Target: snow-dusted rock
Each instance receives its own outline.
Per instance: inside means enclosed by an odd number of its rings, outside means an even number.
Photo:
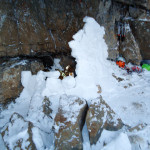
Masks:
[[[125,33],[126,37],[124,42],[121,42],[120,46],[122,51],[121,50],[121,54],[125,57],[127,62],[131,62],[135,64],[139,65],[142,59],[140,51],[140,48],[136,40],[136,39],[133,34],[129,24],[126,24],[126,31]]]
[[[55,118],[55,149],[58,150],[65,150],[76,149],[81,150],[83,149],[82,140],[82,135],[81,131],[83,126],[85,116],[87,109],[87,105],[86,101],[77,97],[71,96],[62,96],[60,99],[60,106]]]
[[[87,127],[89,132],[90,142],[91,145],[96,143],[101,135],[101,134],[103,130],[104,129],[112,131],[114,131],[118,130],[122,128],[123,124],[121,120],[109,106],[105,102],[102,98],[101,96],[100,98],[94,99],[89,107],[89,109],[87,113],[86,120]]]
[[[131,132],[128,132],[128,136],[131,143],[132,149],[135,150],[149,150],[150,148],[150,137],[149,139],[150,135],[150,127],[149,125],[141,124],[139,125],[138,125],[135,127],[129,130]]]
[[[22,71],[26,71],[28,70],[32,72],[32,74],[36,74],[39,70],[43,70],[44,68],[43,64],[41,62],[37,61],[20,60],[19,58],[17,59],[12,59],[7,62],[0,64],[0,103],[5,103],[10,102],[16,98],[18,97],[21,92],[23,88],[23,86],[21,84],[21,73]]]
[[[48,99],[50,98],[45,97],[43,101],[43,113],[47,116],[51,118],[52,109],[50,108],[51,104],[50,100]]]
[[[143,129],[148,125],[145,124],[140,124],[136,126],[129,129],[129,132],[139,131]]]
[[[4,128],[2,133],[1,134],[5,144],[7,148],[8,149],[12,149],[10,150],[16,149],[20,149],[24,150],[29,149],[36,149],[36,147],[32,139],[33,135],[32,134],[32,128],[33,126],[31,122],[28,122],[24,120],[22,116],[16,113],[15,113],[11,116],[10,121]]]

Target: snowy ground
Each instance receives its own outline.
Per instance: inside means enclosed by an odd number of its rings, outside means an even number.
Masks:
[[[53,111],[51,115],[53,119],[57,112],[59,105],[59,97],[64,94],[67,95],[74,95],[86,99],[89,105],[91,100],[99,96],[97,86],[100,85],[102,89],[102,94],[103,98],[120,117],[125,124],[131,127],[134,127],[140,124],[146,124],[144,128],[139,131],[130,132],[124,128],[121,130],[116,132],[112,132],[104,130],[97,144],[90,147],[87,130],[85,125],[83,130],[84,144],[84,150],[100,150],[98,149],[107,150],[146,150],[150,149],[150,85],[150,72],[146,71],[139,74],[135,73],[127,74],[125,70],[118,68],[115,63],[107,60],[108,53],[107,52],[107,46],[103,38],[104,34],[104,28],[99,26],[94,19],[87,17],[84,18],[85,25],[83,29],[73,36],[73,40],[68,44],[72,49],[72,56],[76,57],[77,64],[76,68],[77,78],[67,77],[62,81],[58,79],[59,73],[60,72],[54,71],[56,67],[62,69],[59,65],[59,60],[55,59],[55,64],[51,72],[46,72],[41,71],[36,75],[32,75],[30,71],[22,72],[22,85],[25,87],[20,96],[15,103],[10,104],[7,109],[3,110],[0,115],[0,131],[7,124],[13,112],[16,112],[23,116],[26,121],[31,121],[36,128],[40,129],[40,131],[42,136],[40,137],[43,141],[44,149],[54,149],[49,145],[53,145],[53,133],[51,129],[54,124],[53,120],[44,115],[42,111],[42,103],[45,96],[49,98],[51,102],[51,107]],[[0,136],[0,146],[3,144]],[[2,146],[1,150],[6,149]],[[47,141],[46,139],[52,139]],[[35,138],[35,143],[37,143]]]

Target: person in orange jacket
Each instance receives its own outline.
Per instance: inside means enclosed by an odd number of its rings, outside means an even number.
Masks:
[[[125,59],[122,57],[118,57],[116,61],[116,63],[120,68],[124,68],[125,66]]]

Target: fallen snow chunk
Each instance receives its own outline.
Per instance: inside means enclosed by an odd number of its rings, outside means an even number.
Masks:
[[[54,71],[56,70],[54,69],[58,69],[62,71],[63,69],[60,64],[60,59],[56,59],[55,57],[54,61],[54,65],[53,65],[51,70]]]
[[[43,91],[42,95],[45,96],[49,97],[51,95],[64,94],[64,91],[61,80],[59,79],[51,78],[47,78],[46,85],[46,87]]]
[[[129,139],[132,145],[132,149],[135,150],[149,150],[150,148],[150,126],[145,126],[147,127],[144,127],[138,130],[133,130],[133,131],[128,133]]]
[[[75,82],[76,84],[75,79],[75,78],[71,76],[69,76],[65,77],[62,81],[62,84],[65,89],[70,89],[75,87]]]
[[[58,71],[49,71],[51,72],[46,72],[44,73],[46,77],[50,78],[54,78],[58,79],[60,75],[60,72]]]
[[[43,150],[44,149],[44,145],[42,139],[42,137],[41,136],[38,128],[34,127],[35,128],[32,128],[33,137],[33,141],[36,146],[37,150]]]
[[[31,74],[31,71],[22,71],[21,76],[21,80],[22,84],[27,92],[28,92],[28,94],[32,96],[35,90],[36,82],[36,76]]]
[[[131,150],[131,145],[127,135],[125,133],[121,133],[118,137],[105,147],[101,150]]]

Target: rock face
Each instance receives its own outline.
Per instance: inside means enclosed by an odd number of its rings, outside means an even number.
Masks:
[[[89,106],[89,110],[88,110],[86,118],[86,122],[89,134],[90,140],[90,144],[96,144],[103,130],[104,129],[112,131],[116,131],[122,128],[123,126],[123,124],[121,120],[115,113],[105,102],[102,98],[103,97],[101,97],[92,101],[91,105]]]
[[[11,1],[6,1],[0,0],[0,53],[0,57],[11,56],[37,56],[45,54],[52,54],[56,55],[64,53],[69,56],[71,51],[67,43],[72,39],[72,35],[82,28],[83,24],[83,18],[87,15],[95,18],[99,23],[105,27],[106,34],[105,39],[108,46],[109,58],[115,60],[119,53],[121,52],[126,59],[126,55],[123,51],[126,49],[121,46],[121,50],[117,38],[117,22],[126,23],[130,25],[131,29],[131,34],[128,34],[126,38],[133,39],[134,36],[134,43],[137,43],[139,47],[138,49],[127,49],[127,53],[130,55],[134,54],[129,58],[135,57],[135,53],[139,56],[132,62],[138,65],[142,58],[138,55],[139,48],[143,59],[150,59],[149,48],[149,43],[147,39],[149,38],[150,23],[146,20],[149,13],[150,5],[150,0],[133,0],[106,0],[108,1],[98,0],[93,1],[91,0],[82,1],[54,0],[56,1],[51,0],[43,1],[39,0],[37,1],[33,0]],[[125,46],[126,42],[122,45]],[[128,57],[127,60],[128,63]]]
[[[31,70],[33,74],[36,74],[39,70],[43,70],[44,68],[43,64],[41,62],[35,61],[21,60],[13,59],[0,65],[0,103],[2,103],[4,104],[11,101],[17,97],[18,97],[21,92],[23,88],[22,84],[21,83],[21,71],[24,71]]]
[[[136,41],[134,36],[132,32],[129,24],[126,24],[126,29],[125,33],[126,37],[124,41],[125,42],[120,42],[120,46],[119,49],[120,47],[119,51],[120,49],[120,54],[126,58],[126,61],[127,63],[130,62],[140,65],[140,62],[142,59],[139,46]]]
[[[55,54],[66,53],[70,55],[70,49],[68,43],[71,39],[73,34],[74,34],[81,28],[83,24],[82,20],[86,15],[94,17],[101,25],[105,26],[106,32],[105,38],[108,45],[109,57],[111,59],[115,59],[119,53],[118,48],[119,44],[116,35],[116,22],[122,20],[120,19],[126,20],[128,18],[127,22],[132,20],[131,26],[135,40],[138,44],[141,51],[142,57],[145,59],[150,58],[147,55],[149,47],[149,42],[144,43],[146,36],[148,40],[149,34],[149,22],[143,20],[139,20],[140,18],[145,16],[150,8],[150,0],[133,0],[106,0],[108,1],[99,0],[91,1],[93,0],[79,1],[72,1],[64,0],[60,1],[56,0],[54,1],[50,0],[44,1],[39,0],[37,1],[33,0],[29,1],[22,0],[22,1],[17,0],[15,1],[6,1],[0,0],[0,41],[0,57],[11,56],[15,56],[26,55],[30,56],[41,55],[45,53],[53,53]],[[135,24],[133,19],[137,19]],[[136,51],[136,49],[132,52],[134,53]],[[140,36],[142,32],[142,36]]]
[[[150,9],[150,0],[114,0],[118,2],[119,2],[130,5],[134,5],[132,4],[143,7],[147,9]]]
[[[40,55],[47,52],[54,53],[70,53],[70,49],[67,43],[72,39],[72,35],[78,31],[82,27],[83,23],[82,21],[84,16],[89,15],[95,17],[98,11],[99,0],[92,1],[90,0],[79,2],[81,1],[55,0],[56,1],[50,0],[45,1],[41,0],[26,0],[6,1],[0,0],[0,17],[1,15],[0,22],[0,57],[9,56],[32,55],[32,56],[36,55]]]
[[[60,100],[60,106],[55,118],[55,140],[55,149],[58,150],[65,150],[76,149],[81,150],[83,149],[82,140],[82,128],[84,124],[84,120],[87,109],[87,105],[85,101],[80,99],[79,98],[70,96],[70,97],[63,96]]]
[[[117,6],[112,4],[112,1],[110,0],[106,1],[100,1],[99,10],[99,14],[98,12],[97,18],[96,18],[99,24],[105,27],[105,38],[104,36],[107,45],[108,47],[108,58],[111,59],[115,60],[119,53],[118,50],[119,43],[118,42],[115,30],[115,24],[116,18],[119,18],[120,16],[120,14],[117,8]],[[111,6],[113,5],[113,7]]]
[[[32,128],[33,126],[31,122],[26,122],[23,118],[23,117],[16,113],[14,113],[10,119],[10,123],[6,126],[2,133],[1,133],[5,144],[8,150],[9,149],[36,149],[35,145],[32,139],[33,135],[32,134]],[[10,139],[12,140],[7,140]]]
[[[141,61],[141,59],[150,59],[149,48],[149,42],[150,24],[149,11],[146,9],[149,9],[149,1],[139,1],[127,0],[129,1],[121,0],[110,0],[106,1],[100,1],[99,10],[99,12],[96,19],[99,23],[105,27],[105,31],[106,33],[104,38],[108,46],[108,54],[109,54],[108,58],[114,60],[115,60],[118,55],[119,54],[120,54],[125,58],[127,62],[131,62],[135,64],[139,65]],[[125,26],[127,30],[123,31],[125,32],[125,40],[121,41],[119,41],[117,37],[118,32],[118,28],[121,26]],[[130,32],[129,30],[128,26],[130,27]],[[119,23],[120,25],[117,24]]]
[[[147,19],[147,21],[142,21],[142,18],[141,21],[132,21],[130,22],[132,31],[135,38],[139,46],[141,54],[144,60],[149,60],[150,58],[150,41],[149,43],[150,35],[150,23]]]

